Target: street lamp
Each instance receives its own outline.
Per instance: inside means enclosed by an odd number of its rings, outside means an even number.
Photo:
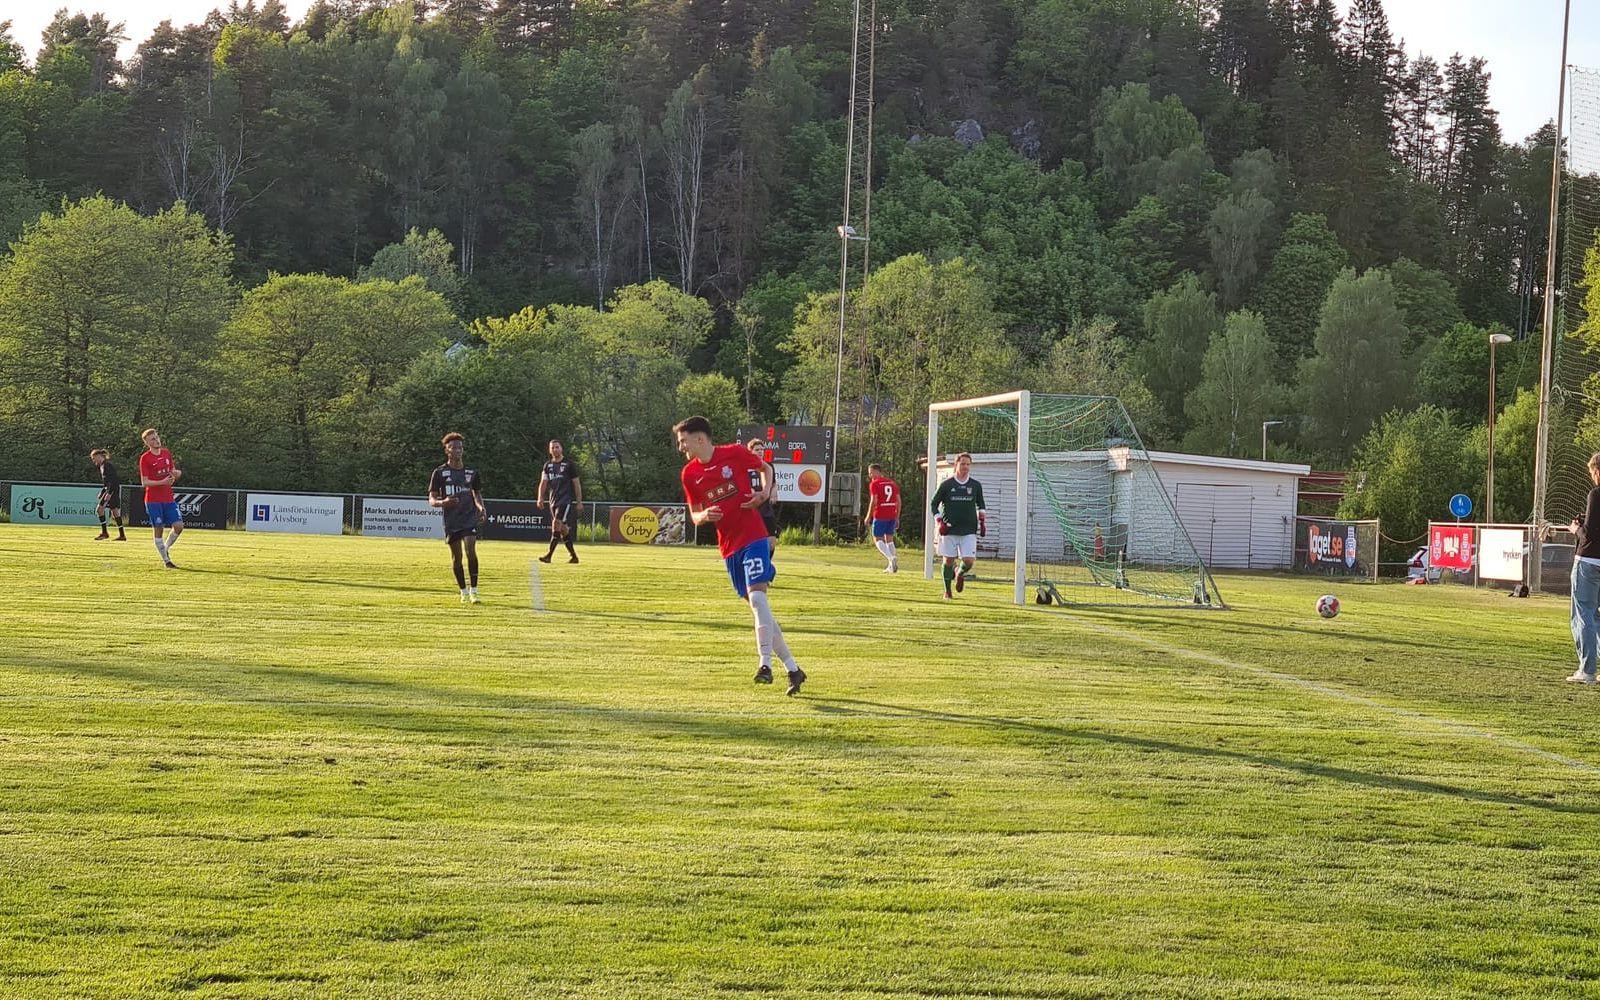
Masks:
[[[1489,349],[1489,372],[1487,442],[1487,483],[1485,513],[1485,523],[1494,523],[1495,519],[1494,497],[1495,493],[1495,467],[1494,434],[1497,404],[1496,379],[1496,348],[1501,345],[1511,343],[1513,338],[1503,333],[1493,333],[1488,337]]]
[[[1268,420],[1262,422],[1262,461],[1267,461],[1268,431],[1270,427],[1283,425],[1286,422],[1282,420]]]

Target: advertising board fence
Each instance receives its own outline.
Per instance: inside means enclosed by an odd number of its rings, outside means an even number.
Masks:
[[[175,495],[186,527],[310,534],[356,534],[392,538],[443,539],[442,515],[423,498],[366,494],[311,494],[214,488],[180,490]],[[600,543],[674,545],[693,544],[697,541],[684,504],[600,501],[587,503],[574,519],[580,544]],[[13,523],[34,525],[97,526],[95,508],[100,492],[98,485],[77,483],[0,481],[0,516]],[[485,499],[488,520],[479,528],[482,539],[549,542],[550,515],[529,499]],[[148,528],[140,486],[124,486],[120,500],[127,526]]]
[[[1363,521],[1300,517],[1296,521],[1295,545],[1293,566],[1296,572],[1338,578],[1376,581],[1378,573],[1380,524],[1376,519]]]

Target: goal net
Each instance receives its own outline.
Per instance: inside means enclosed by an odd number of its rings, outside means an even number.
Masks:
[[[972,455],[972,477],[982,484],[987,511],[987,532],[979,541],[979,579],[1009,579],[1015,602],[1094,604],[1171,602],[1186,605],[1221,606],[1221,596],[1181,521],[1125,408],[1116,397],[1016,393],[932,404],[928,415],[927,495],[952,474],[956,455]],[[930,517],[925,527],[925,576],[933,577],[936,530]]]

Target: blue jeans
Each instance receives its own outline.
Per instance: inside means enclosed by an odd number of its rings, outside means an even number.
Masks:
[[[1596,676],[1597,655],[1600,655],[1600,566],[1574,560],[1571,581],[1572,601],[1571,626],[1579,661],[1580,671],[1590,677]]]

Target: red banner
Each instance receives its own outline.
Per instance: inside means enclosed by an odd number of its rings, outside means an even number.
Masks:
[[[1468,571],[1474,568],[1476,525],[1432,525],[1430,529],[1429,548],[1429,560],[1431,568]]]

